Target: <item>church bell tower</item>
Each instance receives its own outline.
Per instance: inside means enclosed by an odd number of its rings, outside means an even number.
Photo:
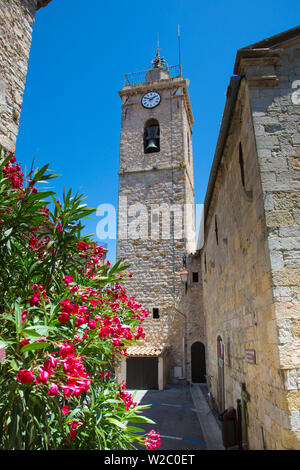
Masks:
[[[129,264],[134,277],[125,285],[129,296],[133,296],[150,312],[143,324],[146,337],[140,344],[128,349],[128,357],[121,367],[121,378],[125,380],[128,388],[163,388],[174,366],[182,367],[183,347],[183,317],[176,312],[176,300],[182,291],[182,282],[180,276],[183,266],[183,257],[195,250],[195,227],[192,137],[193,118],[188,91],[188,80],[183,78],[180,66],[168,66],[158,49],[150,67],[146,71],[126,74],[124,86],[119,92],[122,104],[120,147],[118,221],[117,246],[117,259],[121,259]]]

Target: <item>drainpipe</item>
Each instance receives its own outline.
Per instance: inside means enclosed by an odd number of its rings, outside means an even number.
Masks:
[[[242,440],[242,449],[244,450],[248,450],[248,433],[247,426],[248,428],[247,408],[247,404],[250,400],[250,396],[246,389],[246,384],[242,382],[241,387],[241,412]]]
[[[184,339],[183,356],[183,360],[182,360],[184,368],[184,376],[186,379],[187,382],[187,315],[179,310],[174,306],[175,311],[184,317]]]

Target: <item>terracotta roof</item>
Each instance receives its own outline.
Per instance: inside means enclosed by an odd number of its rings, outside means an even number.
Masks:
[[[163,355],[168,351],[168,346],[166,343],[158,345],[149,344],[143,343],[139,344],[136,344],[132,346],[131,346],[127,349],[127,353],[129,357],[134,356],[147,357],[151,356],[151,357],[155,356],[156,357]]]

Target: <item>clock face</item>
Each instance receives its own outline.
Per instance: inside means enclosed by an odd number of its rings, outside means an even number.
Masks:
[[[147,92],[142,98],[141,102],[144,108],[153,108],[159,105],[161,98],[158,92]]]

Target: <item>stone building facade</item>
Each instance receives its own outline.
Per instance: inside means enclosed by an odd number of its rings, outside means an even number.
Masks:
[[[180,68],[175,69],[164,67],[158,52],[156,65],[142,75],[129,74],[124,87],[119,93],[122,100],[122,113],[120,147],[119,192],[117,257],[129,264],[134,276],[127,286],[129,295],[134,295],[150,313],[143,325],[146,335],[146,341],[127,353],[132,357],[144,357],[145,361],[140,361],[142,370],[147,357],[160,357],[168,352],[168,358],[159,362],[158,374],[166,381],[176,366],[181,366],[184,352],[180,333],[184,320],[183,315],[174,309],[177,296],[181,290],[181,281],[182,259],[186,252],[193,251],[195,246],[193,169],[192,134],[193,117],[187,87],[189,82],[181,76]],[[127,361],[127,369],[124,361],[121,377],[126,379],[129,386],[136,387],[137,383],[131,380],[128,367],[136,368],[139,360]],[[143,99],[149,92],[158,94],[159,104],[155,106],[143,107]],[[151,145],[158,145],[152,152]],[[139,388],[147,388],[145,384],[141,384]],[[159,389],[163,386],[160,380]]]
[[[206,360],[207,372],[211,376],[212,392],[217,408],[221,411],[235,404],[247,392],[247,435],[244,443],[251,449],[300,449],[300,251],[300,94],[296,93],[300,85],[300,26],[238,51],[233,76],[230,81],[224,113],[205,199],[204,247],[194,256],[201,261],[202,281],[201,298],[206,327]]]
[[[14,151],[18,132],[20,116],[27,71],[27,67],[31,45],[32,33],[36,10],[48,4],[52,0],[0,0],[0,62],[1,66],[0,75],[0,145],[8,151]]]
[[[197,254],[200,252],[193,252],[185,257],[184,267],[187,269],[187,280],[183,285],[179,296],[178,296],[176,305],[178,309],[184,316],[185,321],[184,328],[182,335],[185,347],[185,353],[181,364],[182,366],[183,375],[188,383],[199,382],[206,382],[206,352],[207,348],[206,335],[206,327],[205,318],[203,313],[202,286],[201,257]]]

